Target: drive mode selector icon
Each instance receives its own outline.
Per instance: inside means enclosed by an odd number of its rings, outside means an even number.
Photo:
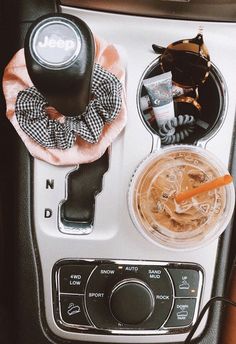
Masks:
[[[30,45],[31,53],[38,62],[48,68],[61,68],[69,66],[78,56],[80,52],[81,48],[81,38],[78,30],[74,23],[64,18],[46,20],[40,23],[35,27],[30,39],[31,40]]]
[[[111,293],[110,300],[110,306],[111,312],[116,319],[120,322],[124,324],[137,324],[141,323],[150,317],[154,310],[155,302],[154,296],[152,291],[147,284],[142,281],[137,279],[130,278],[119,282],[113,289]]]

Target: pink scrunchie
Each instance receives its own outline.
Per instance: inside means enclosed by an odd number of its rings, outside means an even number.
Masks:
[[[23,48],[17,52],[7,66],[4,73],[3,80],[3,89],[6,101],[7,109],[6,115],[13,125],[23,141],[31,155],[34,157],[54,165],[72,165],[91,162],[101,157],[112,142],[120,133],[126,124],[127,114],[126,104],[124,91],[125,89],[125,67],[120,55],[119,48],[103,40],[95,38],[96,48],[96,57],[95,62],[99,64],[104,68],[114,74],[121,82],[123,87],[122,98],[122,107],[116,119],[111,123],[105,124],[102,134],[98,143],[93,144],[89,143],[78,137],[73,147],[66,150],[44,148],[35,142],[20,128],[15,115],[15,104],[18,93],[27,88],[33,86],[26,69],[24,54]],[[50,118],[57,119],[59,122],[63,118],[54,108],[48,107],[47,112]]]

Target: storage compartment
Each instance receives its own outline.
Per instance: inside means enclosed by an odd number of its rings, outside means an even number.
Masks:
[[[197,144],[200,139],[207,140],[217,132],[225,118],[226,114],[228,100],[226,84],[220,72],[214,64],[212,63],[209,75],[205,83],[198,87],[198,98],[196,98],[197,102],[201,107],[200,112],[192,103],[188,103],[184,101],[179,102],[180,97],[174,98],[175,116],[184,115],[193,115],[196,121],[194,131],[189,134],[190,135],[177,143]],[[139,113],[147,129],[155,135],[158,135],[158,127],[151,108],[144,109],[143,105],[141,103],[141,98],[147,96],[147,91],[143,84],[143,80],[163,73],[160,66],[160,59],[158,58],[151,63],[144,72],[138,87],[137,98],[137,104]],[[194,91],[193,91],[183,97],[195,98],[195,93]],[[170,142],[174,144],[178,142]]]

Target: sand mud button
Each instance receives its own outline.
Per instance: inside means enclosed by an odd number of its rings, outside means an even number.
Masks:
[[[81,49],[81,38],[78,30],[74,23],[69,20],[65,18],[49,18],[42,21],[35,27],[32,33],[30,45],[31,49],[31,53],[37,61],[39,63],[44,66],[48,68],[54,68],[58,69],[67,67],[72,64],[79,54]]]

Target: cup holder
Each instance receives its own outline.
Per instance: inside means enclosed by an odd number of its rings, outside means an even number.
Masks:
[[[179,102],[174,98],[175,116],[188,114],[194,116],[196,120],[195,131],[178,143],[201,145],[200,144],[206,142],[218,131],[222,124],[226,115],[227,110],[228,98],[227,88],[223,77],[215,65],[212,62],[210,73],[206,81],[198,89],[198,102],[201,106],[201,111],[191,104],[184,102]],[[160,66],[160,59],[156,58],[147,68],[142,75],[138,88],[137,97],[137,103],[139,114],[146,128],[154,135],[158,136],[158,127],[151,109],[143,109],[141,102],[141,98],[146,96],[147,92],[143,84],[143,80],[163,73]]]

